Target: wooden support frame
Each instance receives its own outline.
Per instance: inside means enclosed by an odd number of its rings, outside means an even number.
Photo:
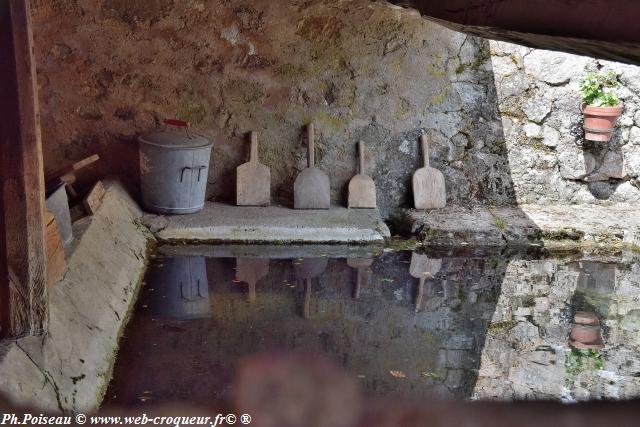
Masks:
[[[47,305],[45,232],[44,217],[44,180],[38,99],[29,0],[0,0],[0,238],[0,337],[15,337],[40,334],[46,331],[48,319]]]

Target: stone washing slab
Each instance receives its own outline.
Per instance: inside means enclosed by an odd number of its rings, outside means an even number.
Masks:
[[[557,249],[583,248],[597,246],[613,248],[628,245],[640,246],[640,206],[626,205],[605,206],[597,205],[571,205],[555,206],[522,205],[515,207],[481,207],[469,208],[453,207],[432,211],[410,211],[414,232],[419,233],[424,243],[429,245],[442,246],[474,245],[479,246],[537,245]]]
[[[384,251],[384,246],[377,244],[368,245],[324,244],[289,244],[285,245],[279,244],[225,244],[221,245],[211,244],[177,245],[166,244],[157,248],[157,253],[161,256],[200,256],[216,258],[257,258],[280,259],[309,258],[326,258],[330,259],[351,258],[371,258],[380,256]]]
[[[135,300],[148,256],[146,243],[154,237],[138,222],[141,212],[135,203],[118,184],[109,184],[101,206],[95,214],[74,223],[74,242],[66,252],[67,268],[62,279],[49,290],[49,333],[43,337],[29,337],[0,343],[0,392],[13,399],[13,403],[44,411],[61,412],[87,412],[97,409],[109,382],[120,335]]]
[[[203,210],[195,214],[170,216],[145,214],[142,219],[160,241],[173,242],[179,241],[240,243],[381,243],[390,236],[389,230],[382,220],[377,209],[350,209],[335,206],[328,210],[296,210],[280,206],[256,207],[241,207],[212,202],[207,202]]]

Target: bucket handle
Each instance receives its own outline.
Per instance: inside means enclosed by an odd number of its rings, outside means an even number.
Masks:
[[[173,118],[170,119],[165,119],[163,120],[164,124],[168,126],[172,126],[184,128],[188,138],[191,140],[192,136],[189,131],[191,127],[191,122]]]
[[[201,176],[201,174],[202,170],[207,168],[207,166],[203,166],[191,167],[187,166],[182,168],[180,178],[180,182],[183,182],[184,174],[185,170],[196,170],[198,171],[198,175],[197,180],[199,183]]]
[[[197,279],[197,297],[194,297],[190,298],[184,295],[184,286],[183,282],[180,282],[180,290],[181,298],[187,301],[188,302],[192,302],[201,299],[205,298],[204,297],[201,292],[200,287],[200,281],[201,280]]]

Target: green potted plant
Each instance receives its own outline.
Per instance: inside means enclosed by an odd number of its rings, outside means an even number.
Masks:
[[[614,131],[616,123],[623,110],[623,103],[619,100],[616,92],[616,88],[618,84],[616,72],[602,73],[590,73],[580,82],[580,90],[583,102],[582,107],[582,111],[584,115],[584,121],[585,139],[593,141],[604,142],[610,141]]]

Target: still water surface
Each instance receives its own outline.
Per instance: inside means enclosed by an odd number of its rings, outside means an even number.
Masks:
[[[153,259],[121,347],[106,402],[134,407],[152,402],[183,401],[206,404],[228,401],[237,364],[243,357],[262,352],[295,352],[326,355],[348,370],[368,396],[456,399],[551,399],[565,401],[640,397],[640,270],[635,253],[624,253],[608,256],[572,255],[552,258],[534,254],[486,252],[476,250],[427,252],[386,252],[364,248],[314,247],[225,246],[221,247],[166,247]]]

